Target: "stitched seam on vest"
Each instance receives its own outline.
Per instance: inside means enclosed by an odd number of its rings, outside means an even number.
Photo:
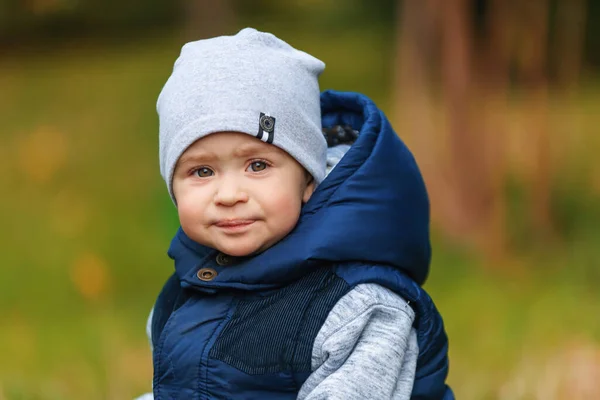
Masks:
[[[157,371],[155,371],[154,380],[154,387],[156,388],[158,397],[156,400],[160,400],[161,392],[161,387],[157,381],[157,377],[161,375],[161,367],[162,363],[161,360],[163,356],[163,350],[166,339],[173,323],[174,317],[177,311],[174,311],[169,317],[163,329],[159,338],[159,348],[157,353],[156,360]],[[171,375],[173,379],[175,378],[173,365],[170,357],[167,357],[167,360],[171,366]]]
[[[225,316],[217,326],[211,335],[205,343],[201,353],[201,357],[199,365],[198,394],[202,393],[201,386],[204,386],[204,391],[207,395],[206,399],[209,400],[214,397],[211,397],[208,388],[208,364],[211,357],[210,355],[211,351],[207,351],[208,344],[210,343],[217,333],[222,331],[221,327],[230,319],[230,314],[233,304],[237,301],[233,297],[229,305],[227,314]],[[205,364],[204,373],[204,379],[202,379],[202,365]]]

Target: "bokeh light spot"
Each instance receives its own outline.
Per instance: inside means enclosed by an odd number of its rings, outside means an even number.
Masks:
[[[105,295],[109,287],[109,283],[110,279],[108,267],[106,263],[102,258],[95,254],[89,252],[82,254],[76,258],[71,267],[71,280],[78,292],[86,299],[92,301],[98,301]]]
[[[30,179],[38,183],[44,183],[49,181],[64,165],[67,159],[67,140],[64,134],[53,128],[42,126],[37,129],[32,133],[23,138],[18,147],[18,164],[22,172]]]

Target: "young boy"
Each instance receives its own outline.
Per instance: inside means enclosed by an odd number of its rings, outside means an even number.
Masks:
[[[412,155],[394,132],[382,112],[364,95],[329,91],[319,94],[318,78],[325,66],[321,61],[268,34],[245,28],[239,34],[186,43],[156,104],[160,121],[160,168],[182,223],[168,250],[176,269],[160,293],[149,322],[154,364],[153,399],[454,399],[445,381],[448,372],[447,341],[440,313],[420,286],[427,277],[430,259],[428,200],[424,184]]]

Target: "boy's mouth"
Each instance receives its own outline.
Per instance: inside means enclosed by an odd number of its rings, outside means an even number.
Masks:
[[[255,222],[255,220],[249,219],[227,219],[225,220],[221,220],[217,221],[214,225],[219,228],[225,231],[234,232],[243,231]]]
[[[221,227],[232,227],[237,226],[248,225],[254,222],[254,220],[250,219],[228,219],[226,220],[220,220],[215,223],[216,226]]]

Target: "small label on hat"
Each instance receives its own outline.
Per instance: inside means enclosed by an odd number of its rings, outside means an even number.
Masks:
[[[260,113],[259,120],[258,134],[255,136],[259,139],[267,143],[271,144],[274,139],[274,133],[276,118],[264,113]],[[263,135],[263,133],[267,133],[269,135]]]

